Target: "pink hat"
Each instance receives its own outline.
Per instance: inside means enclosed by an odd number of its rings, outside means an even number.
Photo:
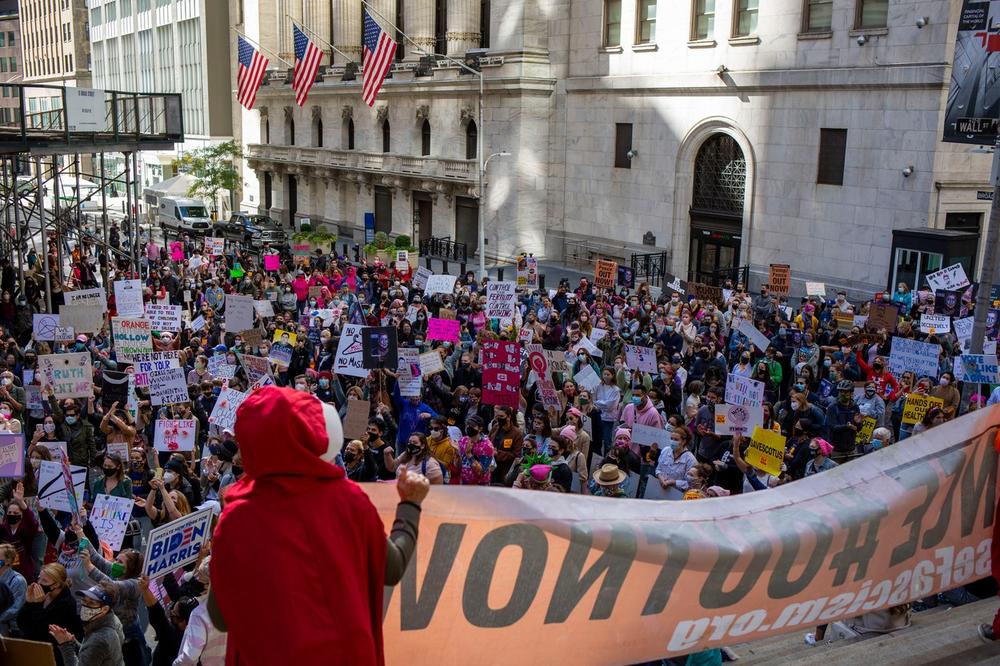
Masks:
[[[583,416],[579,409],[575,407],[570,407],[567,411],[567,413],[573,415],[582,420]]]
[[[615,435],[615,439],[616,441],[621,438],[624,438],[631,442],[631,432],[628,428],[622,427],[616,430]]]
[[[984,402],[984,398],[983,396],[979,394],[974,394],[970,399],[970,403],[980,403]]]
[[[576,429],[571,425],[566,425],[561,429],[559,433],[561,437],[566,438],[571,440],[575,440],[577,435]]]
[[[530,476],[537,482],[542,483],[548,480],[551,474],[551,466],[544,464],[535,464],[529,470]]]
[[[817,438],[814,440],[821,453],[825,456],[829,456],[833,451],[833,446],[829,442],[822,438]]]

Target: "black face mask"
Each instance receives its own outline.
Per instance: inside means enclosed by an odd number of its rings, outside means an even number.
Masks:
[[[104,476],[109,478],[115,476],[117,473],[117,468],[102,468]]]
[[[45,594],[49,594],[54,588],[56,586],[50,585],[46,585],[39,583],[39,585]]]
[[[343,458],[344,462],[349,464],[355,461],[357,457],[355,453],[351,451],[348,451],[343,454]]]
[[[420,454],[422,450],[421,446],[417,445],[418,446],[407,445],[406,449],[408,453],[412,456],[416,456]]]
[[[468,429],[467,427],[467,432],[468,436],[472,437],[478,435],[479,433],[479,429],[475,427],[469,427]]]
[[[21,520],[21,515],[7,514],[7,521],[10,525],[14,525],[18,524]]]

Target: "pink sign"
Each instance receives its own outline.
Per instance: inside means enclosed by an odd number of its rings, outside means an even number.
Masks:
[[[433,340],[459,342],[460,321],[456,320],[441,319],[431,317],[428,322],[427,340]]]
[[[484,341],[482,345],[481,360],[483,368],[482,402],[487,404],[508,406],[515,410],[519,407],[520,349],[518,342],[508,341],[491,341]]]
[[[280,259],[279,255],[264,255],[264,269],[267,271],[278,271],[280,268]]]

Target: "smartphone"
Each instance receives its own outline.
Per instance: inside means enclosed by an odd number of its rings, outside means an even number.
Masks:
[[[158,480],[162,480],[163,474],[163,469],[161,468],[156,468],[154,473],[154,477]]]
[[[90,544],[88,539],[84,537],[79,540],[78,552],[83,552],[88,549]]]

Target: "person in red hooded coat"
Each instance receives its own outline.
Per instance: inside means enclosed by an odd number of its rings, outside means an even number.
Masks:
[[[367,495],[334,462],[344,440],[337,410],[306,393],[269,385],[250,394],[237,411],[235,433],[246,475],[225,493],[225,507],[213,537],[209,612],[215,627],[228,632],[226,666],[272,666],[276,664],[322,664],[383,665],[382,624],[383,585],[399,582],[415,547],[421,502],[430,487],[424,476],[408,471],[396,481],[401,500],[388,541],[380,518]]]

